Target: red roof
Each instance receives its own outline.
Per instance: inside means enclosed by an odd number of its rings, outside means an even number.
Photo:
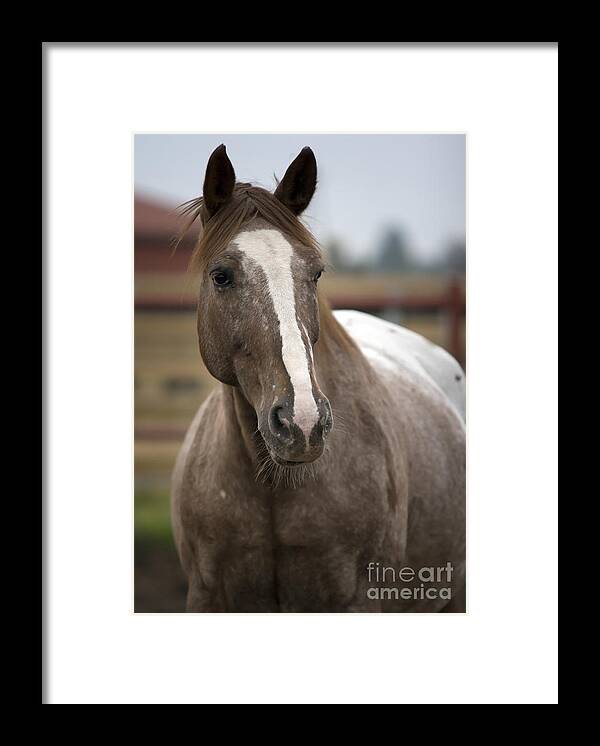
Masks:
[[[157,200],[136,195],[134,203],[134,230],[136,239],[165,240],[169,241],[184,228],[189,219],[180,215],[177,210],[177,206],[163,203]],[[191,230],[189,239],[194,241],[198,231]]]
[[[134,225],[135,271],[141,273],[182,272],[186,270],[198,232],[197,228],[191,229],[179,246],[173,254],[173,242],[189,221],[189,217],[180,215],[175,205],[169,205],[153,199],[136,195],[134,202]]]

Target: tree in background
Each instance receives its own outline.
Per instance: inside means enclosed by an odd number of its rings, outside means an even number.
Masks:
[[[466,246],[464,240],[453,240],[448,246],[446,250],[443,263],[445,268],[450,272],[464,274],[466,270]]]
[[[466,266],[466,250],[464,237],[448,240],[443,249],[434,258],[421,258],[411,250],[407,240],[405,231],[400,228],[390,226],[384,231],[378,244],[375,245],[375,250],[362,258],[351,258],[344,242],[337,238],[331,238],[324,246],[324,253],[329,264],[338,272],[358,274],[373,272],[421,272],[451,274],[465,274]]]
[[[329,241],[325,247],[325,252],[328,263],[337,271],[342,271],[350,269],[350,263],[347,256],[347,252],[342,243],[337,239],[334,238]]]
[[[407,244],[405,233],[396,227],[391,227],[386,229],[381,239],[377,253],[376,268],[385,271],[401,271],[413,268],[415,265]]]

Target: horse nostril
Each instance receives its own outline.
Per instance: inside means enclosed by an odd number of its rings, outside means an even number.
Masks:
[[[320,416],[318,422],[323,437],[325,437],[331,432],[333,425],[333,417],[329,405],[325,405],[320,408]]]
[[[288,414],[285,407],[279,406],[275,406],[271,408],[269,416],[269,424],[271,432],[277,437],[289,441],[292,439],[291,430],[291,424],[288,418]]]

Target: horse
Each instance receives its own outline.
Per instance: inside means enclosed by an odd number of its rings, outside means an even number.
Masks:
[[[223,144],[209,156],[201,197],[187,203],[184,211],[202,226],[190,263],[199,276],[197,327],[200,354],[208,371],[220,383],[198,409],[177,457],[172,481],[171,512],[174,539],[188,583],[187,612],[465,612],[465,374],[450,354],[412,331],[358,311],[332,311],[316,289],[326,265],[317,242],[300,217],[312,199],[317,184],[317,163],[312,149],[305,147],[290,165],[274,191],[238,181]]]

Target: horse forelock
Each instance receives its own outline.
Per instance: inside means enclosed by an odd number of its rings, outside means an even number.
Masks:
[[[202,197],[181,205],[183,214],[189,216],[189,222],[177,239],[177,245],[196,223],[200,224],[200,233],[189,264],[190,272],[201,271],[210,260],[226,248],[253,220],[262,219],[274,230],[279,231],[292,242],[314,252],[320,256],[322,251],[316,239],[306,225],[270,192],[263,188],[243,183],[237,183],[234,189],[232,198],[210,218]]]

